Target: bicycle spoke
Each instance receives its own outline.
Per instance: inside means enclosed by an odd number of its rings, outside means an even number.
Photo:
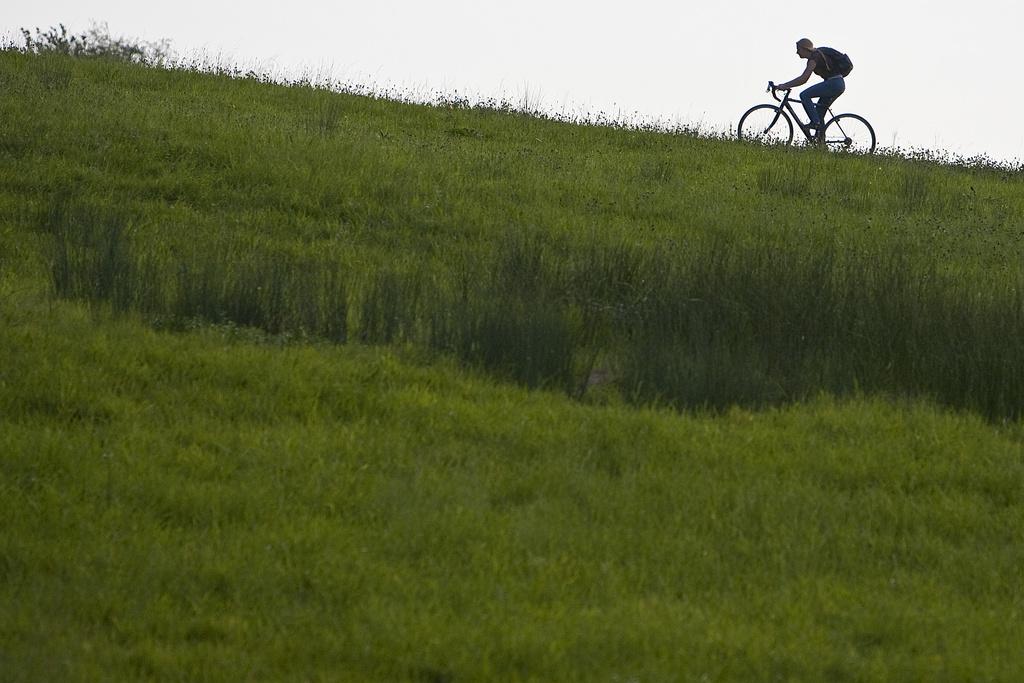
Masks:
[[[783,145],[788,144],[792,141],[793,133],[792,123],[787,115],[780,109],[772,105],[758,105],[747,111],[741,119],[738,128],[738,136],[742,139],[772,145]]]
[[[858,153],[873,153],[876,144],[874,132],[869,123],[860,116],[853,114],[842,114],[829,121],[825,130],[825,142],[826,148],[832,151]]]

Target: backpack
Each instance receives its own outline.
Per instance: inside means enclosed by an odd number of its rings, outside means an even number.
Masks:
[[[824,57],[826,61],[826,67],[830,75],[841,75],[845,77],[849,75],[853,68],[853,63],[848,55],[830,47],[821,47],[817,49]]]

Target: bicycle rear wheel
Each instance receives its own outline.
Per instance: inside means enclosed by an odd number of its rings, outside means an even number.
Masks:
[[[870,124],[861,116],[854,114],[840,114],[827,122],[824,132],[824,143],[826,148],[831,151],[836,151],[869,154],[875,150],[876,142],[875,134]]]
[[[768,104],[761,104],[753,107],[743,114],[737,128],[738,137],[743,140],[748,140],[773,145],[787,145],[792,142],[794,134],[793,124],[788,115],[780,107]]]

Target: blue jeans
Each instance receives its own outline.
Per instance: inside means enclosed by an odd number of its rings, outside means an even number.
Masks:
[[[800,93],[800,99],[809,118],[812,126],[820,126],[823,122],[823,118],[828,109],[835,100],[845,92],[845,82],[843,76],[836,76],[808,88]],[[818,98],[817,104],[812,102],[812,98]]]

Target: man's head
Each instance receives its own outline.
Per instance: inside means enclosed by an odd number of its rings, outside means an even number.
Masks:
[[[810,57],[814,49],[814,44],[809,38],[801,38],[796,44],[797,53],[800,57],[805,59]]]

